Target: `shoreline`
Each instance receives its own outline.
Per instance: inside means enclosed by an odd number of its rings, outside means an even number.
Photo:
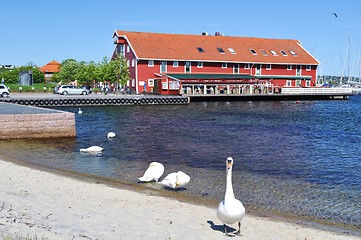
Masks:
[[[1,156],[0,161],[0,192],[2,208],[0,212],[0,236],[44,236],[50,239],[82,239],[86,237],[90,239],[157,239],[161,238],[170,239],[218,239],[224,236],[222,224],[216,217],[216,203],[209,201],[193,201],[188,197],[180,197],[170,191],[156,191],[142,187],[137,187],[89,177],[38,167]],[[268,213],[257,212],[250,210],[242,222],[242,237],[248,239],[358,239],[360,232],[352,230],[278,216]]]

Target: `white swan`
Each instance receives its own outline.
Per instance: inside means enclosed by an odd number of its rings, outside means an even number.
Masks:
[[[104,149],[102,147],[96,146],[91,146],[91,147],[80,149],[80,152],[89,152],[91,153],[100,152]]]
[[[142,182],[158,181],[161,176],[163,175],[164,171],[164,167],[161,163],[157,162],[151,162],[148,168],[145,172],[143,176],[139,178],[138,179]]]
[[[218,219],[222,221],[225,231],[226,235],[233,236],[240,234],[241,221],[245,214],[245,209],[241,201],[235,198],[233,190],[232,181],[232,176],[233,158],[229,156],[226,161],[226,188],[224,200],[219,203],[217,211],[217,215]],[[232,224],[236,222],[238,222],[238,227],[239,227],[238,231],[233,231],[235,232],[228,233],[226,228],[226,224]]]
[[[82,114],[83,113],[81,109],[82,108],[79,108],[78,113],[78,114]]]
[[[177,171],[179,172],[174,172],[167,175],[160,183],[173,189],[174,190],[176,190],[184,186],[190,182],[190,177],[185,173],[181,171]]]
[[[108,132],[107,137],[108,138],[112,138],[116,136],[117,135],[113,132]]]

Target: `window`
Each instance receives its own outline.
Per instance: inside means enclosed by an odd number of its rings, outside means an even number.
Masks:
[[[244,63],[244,69],[250,69],[251,66],[250,63]]]
[[[311,85],[311,81],[310,80],[306,80],[306,87],[310,87]]]
[[[217,48],[218,52],[222,54],[225,54],[225,51],[221,48]]]
[[[135,67],[135,59],[132,59],[132,67]]]
[[[148,67],[154,67],[154,60],[148,60]]]
[[[186,63],[185,61],[185,73],[190,73],[191,71],[191,64],[188,60]]]
[[[150,87],[154,87],[154,79],[148,79],[148,86]]]
[[[286,82],[286,86],[289,87],[293,86],[292,85],[292,80],[287,80]]]
[[[271,52],[273,56],[278,56],[277,52],[273,50],[270,50],[270,52]]]
[[[296,76],[301,76],[302,70],[302,69],[301,65],[297,65],[296,68]]]
[[[297,56],[297,52],[296,54],[293,50],[291,50],[289,51],[292,56]]]
[[[228,48],[229,52],[232,54],[236,54],[235,50],[232,48]]]
[[[284,50],[280,50],[280,51],[283,56],[287,56],[287,54]]]
[[[302,80],[296,80],[296,87],[301,87],[302,86],[301,81]]]
[[[174,61],[173,63],[173,67],[178,67],[179,65],[178,61]]]
[[[292,70],[292,65],[287,65],[287,70]]]
[[[253,49],[249,49],[249,50],[253,55],[257,55],[257,52]]]
[[[266,64],[266,70],[271,70],[272,69],[272,65],[270,64]]]
[[[167,66],[167,62],[165,61],[161,61],[160,70],[160,72],[166,72],[167,71],[166,66]]]
[[[227,63],[223,62],[222,64],[222,68],[227,68]]]
[[[239,64],[234,64],[233,69],[233,74],[239,74]]]
[[[263,49],[260,49],[260,51],[264,56],[268,56],[267,52]]]
[[[127,60],[127,67],[131,66],[130,65],[130,60]]]
[[[200,53],[204,53],[205,51],[204,52],[203,48],[199,47],[197,47],[198,52]]]
[[[197,68],[203,68],[203,62],[197,62]]]
[[[130,47],[131,46],[127,45],[127,53],[131,52],[130,51]]]
[[[306,71],[311,71],[311,65],[306,65]]]

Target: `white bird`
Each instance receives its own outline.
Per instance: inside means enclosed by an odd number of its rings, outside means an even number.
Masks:
[[[108,132],[107,137],[108,138],[112,138],[116,136],[117,135],[113,132]]]
[[[138,178],[141,182],[146,182],[155,181],[157,182],[164,172],[164,167],[161,163],[157,162],[151,162],[148,168],[142,177]]]
[[[91,146],[91,147],[80,149],[80,152],[88,152],[93,153],[100,152],[104,149],[102,147],[96,146]]]
[[[82,114],[83,113],[80,107],[78,110],[78,114]]]
[[[180,189],[180,188],[184,186],[190,182],[190,177],[185,173],[181,171],[177,171],[179,172],[174,172],[167,175],[160,183],[173,189],[174,190]]]
[[[233,158],[229,156],[226,161],[226,188],[224,200],[219,203],[217,211],[217,216],[219,220],[221,220],[224,226],[225,232],[226,235],[231,236],[240,235],[241,221],[245,214],[245,209],[241,201],[235,198],[233,190],[232,181],[232,176]],[[236,222],[238,222],[238,227],[239,227],[238,231],[228,233],[226,228],[226,224],[232,224]]]

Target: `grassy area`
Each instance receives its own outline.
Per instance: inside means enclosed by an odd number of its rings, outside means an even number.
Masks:
[[[37,83],[30,86],[21,86],[17,84],[6,84],[6,86],[10,88],[10,92],[53,92],[54,88],[57,84],[53,83],[46,83],[44,86],[44,83]]]

